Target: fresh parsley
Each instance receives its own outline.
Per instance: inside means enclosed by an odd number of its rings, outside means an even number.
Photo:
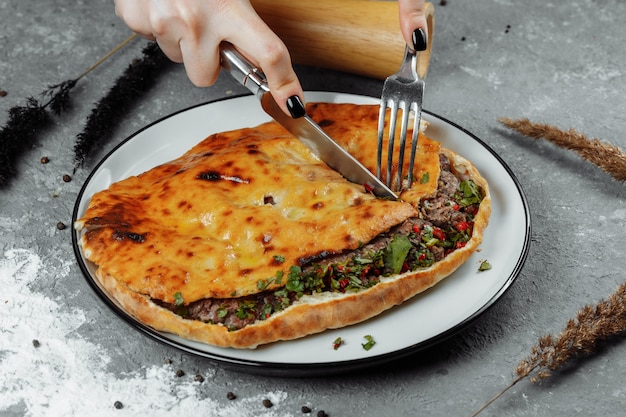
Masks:
[[[413,246],[406,235],[397,234],[385,249],[383,254],[385,263],[391,270],[393,274],[397,274],[402,270],[404,263],[409,251]]]
[[[173,297],[174,297],[174,299],[175,305],[180,306],[181,306],[184,304],[184,300],[181,292],[176,292]]]
[[[372,336],[371,335],[367,335],[363,338],[367,341],[364,343],[362,343],[362,347],[367,351],[369,351],[376,343]]]
[[[480,265],[478,269],[479,273],[480,272],[492,269],[492,265],[488,262],[489,261],[483,260]]]
[[[333,342],[333,348],[334,350],[338,350],[345,342],[341,337],[337,337]]]
[[[460,183],[459,187],[458,198],[459,204],[464,207],[480,203],[482,199],[482,192],[480,188],[476,183],[471,180],[465,180]]]

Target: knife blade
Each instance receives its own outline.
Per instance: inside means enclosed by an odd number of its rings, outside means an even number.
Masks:
[[[271,94],[265,76],[262,71],[253,65],[230,44],[223,41],[220,49],[221,65],[226,70],[238,81],[252,92],[259,100],[264,111],[297,138],[317,156],[329,166],[340,173],[348,180],[354,183],[362,185],[379,197],[396,199],[399,197],[377,177],[348,152],[338,144],[317,125],[308,115],[295,119],[285,114],[275,101]]]

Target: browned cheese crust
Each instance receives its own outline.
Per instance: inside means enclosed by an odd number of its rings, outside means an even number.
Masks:
[[[433,194],[432,184],[422,184],[402,194],[411,204],[381,200],[364,193],[360,187],[347,182],[315,158],[295,140],[271,122],[254,129],[245,129],[213,135],[177,160],[114,185],[94,197],[83,219],[75,227],[85,230],[81,243],[87,258],[99,266],[95,276],[128,313],[155,329],[220,347],[251,348],[281,340],[288,340],[364,321],[430,288],[462,265],[480,244],[490,215],[491,203],[488,184],[470,162],[421,134],[420,141],[424,143],[424,162],[419,169],[436,170],[435,185],[439,167],[432,154],[444,153],[450,160],[453,172],[462,179],[471,179],[483,189],[484,197],[475,216],[472,238],[464,247],[455,250],[428,268],[381,279],[379,285],[354,293],[324,293],[304,296],[286,309],[236,331],[230,331],[223,325],[186,319],[152,302],[151,297],[172,303],[175,292],[180,292],[186,304],[204,297],[224,298],[257,292],[257,282],[308,257],[351,250],[417,213],[419,198]],[[376,129],[377,106],[362,106],[335,104],[318,104],[308,110],[316,120],[368,167],[371,163],[370,155],[376,151],[370,137]],[[193,239],[204,215],[220,221],[218,232],[225,242],[240,234],[258,245],[244,253],[229,252],[221,246],[201,251],[207,235],[197,243]],[[184,252],[173,264],[185,258],[186,272],[171,275],[171,265],[152,276],[146,271],[168,261],[160,255],[165,251],[176,252]],[[275,207],[283,198],[287,207],[299,207],[301,216],[315,215],[304,222],[291,222],[289,216],[277,218]],[[148,240],[163,233],[181,233],[188,228],[193,229],[177,242],[167,239],[151,247],[128,237],[128,233],[137,233],[137,240]],[[208,171],[242,179],[248,183],[228,181],[198,181],[197,176]],[[220,263],[195,270],[188,263],[206,256]],[[255,201],[255,212],[242,214],[244,195]],[[242,275],[237,256],[243,256],[250,270]],[[223,150],[218,166],[211,164],[211,156]],[[263,240],[270,230],[272,249],[268,251]],[[156,204],[137,209],[138,200],[143,202],[154,200]],[[285,264],[272,262],[273,255],[285,256]],[[189,206],[189,210],[175,211],[184,202]],[[255,165],[264,165],[259,171],[247,169]],[[165,195],[177,191],[182,192],[171,199]],[[322,208],[315,208],[311,201],[322,202]],[[215,185],[225,185],[226,189],[216,191]],[[263,154],[263,164],[255,158]],[[213,188],[204,190],[205,182]],[[218,240],[216,231],[210,239]],[[247,159],[253,149],[253,160]],[[321,200],[311,198],[322,194]],[[294,227],[284,235],[280,232]],[[127,234],[116,238],[120,231]],[[275,211],[260,212],[265,208]]]
[[[125,179],[94,195],[84,216],[77,225],[85,230],[81,241],[86,257],[132,290],[168,302],[173,302],[175,294],[180,293],[186,303],[209,297],[222,298],[237,297],[257,292],[257,282],[273,276],[287,265],[295,265],[324,253],[337,253],[355,248],[416,213],[411,205],[378,199],[364,191],[364,187],[350,183],[318,159],[300,142],[273,122],[256,127],[215,134],[206,139],[179,158],[136,176]]]

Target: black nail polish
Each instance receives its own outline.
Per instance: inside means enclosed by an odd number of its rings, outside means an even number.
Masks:
[[[425,33],[421,28],[417,28],[413,33],[412,39],[414,47],[414,50],[418,51],[422,51],[426,50],[427,46],[427,41]]]
[[[305,108],[301,100],[298,95],[293,95],[286,100],[287,107],[293,119],[303,117],[305,114]]]

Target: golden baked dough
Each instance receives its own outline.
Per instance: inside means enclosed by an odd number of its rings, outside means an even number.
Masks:
[[[376,173],[377,163],[377,145],[379,106],[348,104],[311,103],[307,108],[307,113],[323,128],[325,132],[363,164],[371,172]],[[401,196],[404,201],[418,203],[421,198],[435,192],[437,188],[437,181],[439,177],[439,152],[441,144],[431,139],[423,133],[426,124],[423,120],[418,139],[418,148],[415,161],[413,177],[414,181],[410,190],[404,190]],[[392,187],[396,189],[396,180],[398,169],[397,162],[400,146],[400,140],[394,140],[394,163],[392,167]],[[388,135],[384,135],[382,157],[383,166],[381,172],[382,178],[386,180],[386,164],[388,152]],[[410,151],[407,144],[407,148],[404,161],[403,172],[408,173]],[[406,141],[409,142],[411,130]],[[399,136],[399,125],[397,134]]]
[[[123,308],[147,325],[191,339],[223,347],[250,348],[280,340],[288,340],[366,320],[432,286],[458,268],[479,245],[490,214],[489,186],[471,163],[420,133],[420,162],[416,164],[417,170],[428,170],[428,181],[414,181],[414,188],[400,195],[410,203],[377,199],[361,186],[348,182],[316,158],[298,141],[273,122],[259,126],[212,135],[179,158],[140,175],[123,180],[94,195],[84,215],[74,226],[83,233],[80,242],[85,257],[98,266],[96,276]],[[285,308],[235,330],[225,325],[185,318],[177,309],[210,299],[237,301],[261,292],[283,291],[287,280],[280,278],[295,266],[302,267],[314,261],[356,250],[406,220],[419,217],[420,199],[434,195],[439,181],[439,153],[449,157],[452,170],[459,179],[471,179],[481,188],[482,200],[473,215],[471,238],[430,266],[380,277],[373,286],[356,291],[302,293]],[[309,107],[310,115],[369,168],[375,162],[377,106],[320,103]]]

